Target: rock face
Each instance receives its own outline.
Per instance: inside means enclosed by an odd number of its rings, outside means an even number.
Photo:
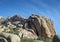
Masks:
[[[33,29],[39,37],[39,35],[45,37],[46,38],[50,38],[54,36],[56,34],[54,29],[53,22],[49,19],[43,16],[33,15],[29,17],[29,19],[28,23],[29,27]]]

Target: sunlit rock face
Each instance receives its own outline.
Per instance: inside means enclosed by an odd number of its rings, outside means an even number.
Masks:
[[[31,39],[37,39],[38,37],[33,30],[27,31],[29,30],[21,29],[20,30],[19,34],[20,38],[26,39],[24,38]]]
[[[50,38],[52,37],[56,34],[52,20],[47,18],[44,16],[33,15],[29,17],[29,19],[28,23],[30,27],[31,28],[35,31],[38,36],[40,36],[38,35],[42,36],[46,38]]]

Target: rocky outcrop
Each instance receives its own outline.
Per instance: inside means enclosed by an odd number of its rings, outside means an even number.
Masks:
[[[54,25],[51,19],[46,18],[45,16],[33,15],[29,17],[28,19],[26,19],[18,15],[15,15],[15,16],[11,16],[6,19],[4,19],[4,18],[0,17],[0,32],[6,32],[4,33],[4,37],[7,34],[7,36],[10,35],[12,32],[13,34],[18,35],[20,36],[20,38],[29,38],[29,39],[37,39],[38,38],[38,36],[41,36],[46,38],[51,38],[54,37],[55,34],[57,33],[55,32]],[[5,38],[1,37],[3,39],[5,40]],[[11,36],[11,38],[13,37]],[[13,38],[13,39],[15,39]],[[11,40],[13,40],[11,39]],[[17,29],[16,29],[17,28]],[[6,34],[5,33],[6,33]],[[8,34],[7,33],[8,33]],[[9,33],[10,33],[10,34]],[[14,37],[14,36],[13,36]],[[14,41],[15,42],[15,41]]]
[[[15,16],[10,16],[6,19],[0,23],[1,24],[7,27],[14,28],[18,28],[23,27],[24,23],[24,21],[25,19],[19,15],[13,15]],[[2,20],[2,19],[1,18],[1,20]]]
[[[29,17],[29,21],[28,22],[29,26],[35,31],[38,36],[40,36],[38,35],[42,36],[46,38],[50,38],[53,37],[56,33],[54,29],[53,22],[52,23],[51,19],[49,19],[43,16],[33,15]]]
[[[11,16],[7,18],[7,21],[11,21],[12,22],[17,21],[21,21],[21,22],[25,19],[19,15],[13,15],[15,16]]]

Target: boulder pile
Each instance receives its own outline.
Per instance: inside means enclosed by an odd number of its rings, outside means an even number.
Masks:
[[[33,39],[37,39],[39,36],[50,39],[51,38],[53,38],[56,34],[54,27],[53,21],[52,20],[45,17],[46,16],[41,16],[32,14],[28,19],[25,18],[20,16],[20,15],[9,16],[7,19],[5,19],[2,17],[0,17],[0,40],[4,39],[3,40],[3,41],[8,42],[8,41],[13,42],[20,42],[20,40],[21,38],[26,39],[24,38]],[[7,40],[7,38],[8,38],[8,39]]]

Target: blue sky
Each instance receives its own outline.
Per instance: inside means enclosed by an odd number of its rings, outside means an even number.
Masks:
[[[0,16],[4,16],[2,17],[7,18],[9,16],[16,15],[14,14],[19,14],[24,17],[28,18],[31,14],[36,14],[45,16],[52,19],[54,23],[55,29],[57,34],[60,35],[60,0],[0,0]]]

